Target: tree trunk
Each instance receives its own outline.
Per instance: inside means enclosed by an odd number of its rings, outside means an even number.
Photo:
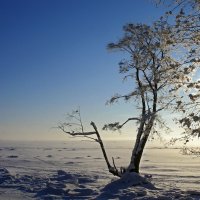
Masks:
[[[142,130],[138,130],[137,138],[135,144],[135,146],[132,152],[131,161],[128,167],[128,171],[130,172],[134,172],[139,173],[140,163],[144,148],[148,139],[149,135],[155,119],[155,115],[152,115],[151,118],[145,128],[146,129],[141,132],[143,133],[139,132]],[[139,142],[138,140],[139,138]]]

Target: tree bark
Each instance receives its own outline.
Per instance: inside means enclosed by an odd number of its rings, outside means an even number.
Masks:
[[[100,146],[105,160],[109,171],[111,173],[115,176],[121,177],[121,174],[116,167],[114,161],[114,157],[113,160],[113,165],[112,167],[108,159],[105,149],[103,142],[98,131],[96,126],[94,122],[91,122],[91,124],[93,127],[95,131],[96,135],[98,139],[97,140]]]
[[[150,119],[144,130],[140,130],[140,129],[137,131],[141,131],[143,132],[138,132],[137,137],[135,144],[135,146],[132,152],[131,161],[128,167],[128,171],[130,172],[134,172],[139,173],[140,163],[143,152],[145,146],[152,128],[155,118],[155,114],[153,114]]]

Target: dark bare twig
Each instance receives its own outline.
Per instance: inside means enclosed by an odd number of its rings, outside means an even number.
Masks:
[[[116,171],[118,172],[118,170],[115,164],[114,158],[112,156],[113,165]]]
[[[77,123],[62,123],[57,127],[65,133],[71,136],[76,137],[80,137],[87,138],[93,141],[98,143],[99,144],[105,160],[108,168],[109,172],[116,176],[119,176],[120,178],[121,174],[117,169],[113,160],[113,167],[110,163],[108,159],[104,145],[100,135],[96,126],[94,122],[91,122],[91,126],[93,127],[94,131],[89,132],[85,132],[84,129],[84,127],[82,121],[80,112],[80,108],[74,113],[76,114],[75,118],[73,114],[67,116],[71,116],[71,118],[79,122]],[[68,128],[69,124],[71,128],[71,125],[78,126],[80,130],[81,131],[68,131],[64,128],[67,126]],[[98,138],[90,137],[92,136],[96,136]]]
[[[93,132],[72,132],[66,131],[62,125],[60,125],[57,127],[63,131],[63,132],[68,134],[72,136],[83,136],[94,135],[97,133]]]

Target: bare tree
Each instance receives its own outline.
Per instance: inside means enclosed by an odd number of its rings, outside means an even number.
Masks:
[[[195,111],[200,103],[199,99],[200,81],[195,78],[197,73],[200,60],[197,51],[199,47],[199,33],[191,28],[187,29],[192,25],[193,21],[181,23],[185,17],[182,8],[175,18],[177,23],[171,24],[168,22],[168,18],[173,12],[169,12],[158,21],[151,26],[143,24],[128,24],[123,27],[124,35],[118,42],[108,44],[108,49],[112,51],[122,51],[126,53],[127,57],[119,62],[119,72],[124,76],[123,80],[131,80],[133,84],[133,89],[127,94],[116,94],[107,102],[111,104],[121,100],[128,101],[132,101],[138,114],[137,116],[131,116],[122,123],[118,122],[106,124],[103,128],[105,130],[118,130],[124,127],[127,123],[135,121],[138,127],[129,165],[125,168],[116,169],[114,158],[112,165],[110,164],[100,135],[94,122],[90,122],[94,131],[88,132],[84,130],[80,114],[80,110],[75,111],[69,117],[77,121],[70,123],[62,123],[58,126],[62,131],[72,136],[79,136],[87,138],[99,143],[101,149],[107,165],[108,169],[113,175],[120,176],[125,172],[134,172],[139,173],[140,163],[144,149],[150,135],[154,133],[160,134],[159,124],[163,125],[160,115],[165,115],[165,111],[177,112],[181,114],[179,121],[190,133],[185,134],[182,138],[187,142],[192,135],[196,135],[200,136],[200,131],[199,124],[200,120],[199,112]],[[196,42],[191,45],[191,37]],[[183,31],[185,27],[188,31]],[[71,131],[67,130],[72,127]]]
[[[171,108],[175,108],[177,104],[181,99],[182,97],[179,92],[183,86],[189,81],[189,75],[184,74],[183,67],[184,63],[174,59],[172,53],[174,50],[174,42],[171,38],[173,31],[169,25],[164,21],[158,21],[151,26],[153,27],[141,24],[129,24],[124,27],[125,36],[116,43],[112,43],[108,45],[108,49],[113,50],[118,50],[126,52],[130,57],[129,59],[121,61],[119,64],[120,69],[120,73],[124,74],[125,79],[129,78],[134,81],[134,90],[125,95],[120,95],[118,94],[112,97],[109,102],[114,103],[120,99],[129,100],[133,99],[140,114],[139,116],[133,116],[120,125],[119,123],[105,125],[103,129],[118,129],[123,127],[127,123],[133,120],[139,122],[138,129],[130,163],[127,169],[130,172],[139,172],[140,161],[147,141],[151,133],[156,131],[156,124],[160,123],[159,116],[160,112]]]

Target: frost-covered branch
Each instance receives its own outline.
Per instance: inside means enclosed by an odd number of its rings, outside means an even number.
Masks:
[[[130,121],[139,121],[142,119],[135,117],[131,118],[129,118],[124,122],[121,124],[118,122],[106,124],[104,126],[102,129],[105,130],[110,130],[115,131],[120,129],[126,124]]]

